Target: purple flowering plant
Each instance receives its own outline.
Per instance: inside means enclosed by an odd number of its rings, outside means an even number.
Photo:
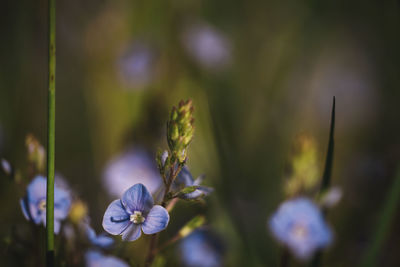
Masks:
[[[224,266],[224,246],[214,233],[203,226],[206,218],[200,215],[195,216],[171,237],[169,232],[167,241],[159,245],[159,234],[168,228],[171,211],[179,200],[204,202],[204,197],[212,192],[213,188],[203,185],[204,175],[194,178],[186,164],[188,156],[188,148],[193,138],[194,129],[193,106],[190,100],[180,102],[178,106],[172,109],[167,125],[167,135],[168,149],[158,153],[153,165],[145,149],[136,149],[111,162],[107,167],[104,180],[111,186],[113,177],[118,177],[117,182],[123,181],[124,188],[130,183],[120,197],[111,202],[105,210],[102,221],[103,233],[97,234],[90,222],[87,207],[67,185],[64,179],[57,177],[54,189],[54,231],[60,239],[66,241],[66,255],[79,255],[63,262],[72,265],[85,262],[86,266],[128,266],[132,263],[109,254],[115,253],[116,242],[123,246],[125,241],[137,241],[143,234],[147,236],[149,247],[144,266],[158,266],[162,251],[179,241],[178,251],[180,255],[180,262],[185,266],[198,266],[211,267]],[[301,261],[312,260],[316,263],[321,252],[332,244],[334,237],[333,232],[325,217],[328,208],[332,207],[340,198],[340,190],[336,188],[330,189],[330,180],[332,161],[334,113],[333,109],[331,131],[325,169],[318,194],[312,201],[310,193],[315,192],[312,186],[308,187],[299,186],[293,190],[284,190],[287,198],[270,217],[267,224],[271,235],[283,246],[285,258],[288,252]],[[47,185],[47,178],[36,173],[26,187],[24,196],[19,199],[23,217],[37,225],[46,225]],[[28,149],[31,172],[38,173],[43,170],[44,150],[34,137],[29,136]],[[10,165],[5,167],[8,174],[17,173]],[[122,243],[111,236],[121,236]],[[148,175],[136,180],[138,174]],[[155,169],[158,168],[158,183]],[[298,183],[291,183],[292,189]],[[83,249],[79,243],[83,240]]]
[[[135,241],[141,236],[142,232],[147,235],[152,235],[150,240],[149,251],[146,257],[145,265],[150,267],[159,251],[157,244],[157,237],[158,233],[166,229],[170,220],[170,216],[168,210],[172,209],[178,199],[194,200],[198,200],[212,192],[211,188],[201,185],[204,175],[194,180],[186,165],[188,147],[192,140],[194,131],[193,107],[192,100],[187,101],[181,101],[177,107],[173,107],[167,125],[167,132],[168,150],[157,154],[156,160],[162,183],[159,190],[152,190],[155,194],[159,193],[160,197],[154,198],[145,185],[141,183],[137,183],[133,185],[124,192],[120,199],[116,199],[109,205],[104,214],[102,223],[104,230],[113,235],[120,235],[123,241]],[[185,227],[190,230],[181,231],[168,243],[173,243],[189,234],[194,229],[198,227],[202,224],[196,223]]]
[[[167,227],[169,220],[169,215],[166,209],[159,205],[154,205],[154,200],[146,188],[143,184],[135,184],[124,193],[121,199],[115,200],[109,205],[104,215],[103,222],[103,228],[109,233],[115,235],[121,235],[124,241],[135,241],[140,237],[142,232],[149,235],[157,233],[163,230]]]
[[[333,158],[333,150],[334,138],[333,140],[335,117],[335,98],[333,98],[333,102],[331,118],[330,133],[326,158],[325,167],[317,199],[320,204],[316,203],[306,196],[307,190],[303,187],[301,183],[294,183],[298,188],[285,191],[289,199],[283,202],[275,213],[271,215],[268,221],[268,227],[275,239],[284,246],[285,252],[288,250],[298,259],[302,261],[307,261],[313,258],[313,263],[319,264],[320,260],[320,251],[333,243],[333,232],[326,222],[325,217],[328,207],[331,207],[333,202],[337,202],[337,198],[332,200],[332,195],[338,194],[333,191],[338,189],[329,190]],[[288,256],[284,252],[281,264],[284,266]],[[292,178],[292,181],[301,180],[301,175],[296,178]],[[308,151],[302,151],[303,155]],[[292,192],[296,192],[294,198]],[[314,189],[317,184],[313,184]]]

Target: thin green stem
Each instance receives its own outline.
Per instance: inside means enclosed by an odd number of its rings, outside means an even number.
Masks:
[[[165,207],[167,206],[169,200],[168,198],[168,194],[170,191],[171,186],[173,182],[176,178],[183,167],[183,165],[179,164],[177,169],[174,173],[174,168],[172,167],[176,165],[176,160],[171,166],[169,174],[170,174],[165,188],[163,199],[161,203],[162,206]],[[159,250],[157,249],[158,233],[152,235],[149,246],[148,253],[146,257],[145,264],[146,267],[150,267],[152,264],[156,255]]]
[[[399,205],[400,197],[400,169],[399,167],[397,173],[389,192],[382,208],[382,213],[374,234],[373,239],[368,248],[361,264],[361,266],[369,267],[376,266],[377,259],[380,250],[384,242],[388,235],[393,218],[396,214],[396,211]]]
[[[49,33],[48,78],[48,132],[47,155],[47,186],[46,209],[46,263],[47,266],[54,266],[54,187],[55,165],[55,91],[56,61],[56,37],[55,39],[56,31],[56,13],[55,0],[48,0],[49,24]]]

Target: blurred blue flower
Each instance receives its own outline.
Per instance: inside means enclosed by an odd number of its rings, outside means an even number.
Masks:
[[[179,249],[182,261],[184,266],[191,267],[217,267],[223,265],[223,247],[221,241],[213,235],[208,231],[201,229],[202,230],[197,230],[182,240],[180,244]]]
[[[46,178],[39,175],[34,178],[27,188],[26,195],[24,198],[20,199],[20,203],[24,217],[38,225],[39,224],[46,225],[46,191],[47,185]],[[60,230],[61,225],[61,221],[67,217],[71,204],[71,198],[69,192],[63,189],[59,188],[56,183],[54,190],[54,232],[58,234]]]
[[[107,164],[103,177],[103,184],[111,196],[116,197],[120,196],[129,188],[134,184],[141,183],[145,185],[152,194],[158,190],[162,181],[160,177],[154,157],[151,156],[149,152],[141,148],[130,148],[120,155],[113,159]]]
[[[103,248],[107,248],[111,247],[114,243],[114,241],[111,237],[104,233],[97,235],[94,230],[89,224],[85,224],[84,228],[85,226],[86,235],[91,244]]]
[[[7,159],[2,158],[1,161],[1,166],[3,170],[6,175],[11,175],[13,173],[13,169],[9,161],[5,160]]]
[[[222,69],[230,63],[232,55],[231,54],[231,43],[223,34],[213,27],[205,23],[199,23],[191,25],[187,28],[183,35],[183,44],[189,55],[203,67],[207,69],[214,70]]]
[[[302,260],[307,260],[313,255],[316,250],[326,247],[332,242],[333,235],[329,227],[325,222],[322,214],[318,207],[309,199],[303,197],[284,202],[272,216],[269,221],[269,227],[276,239],[288,247],[296,257]]]
[[[141,89],[147,85],[151,82],[154,76],[155,72],[155,68],[156,54],[149,44],[142,42],[137,41],[129,45],[119,58],[117,64],[120,78],[123,83],[128,87],[137,89]]]
[[[129,265],[120,259],[113,256],[106,256],[101,253],[98,251],[93,250],[89,250],[85,255],[86,267],[129,267]]]
[[[198,187],[194,192],[186,194],[183,195],[183,198],[188,199],[194,199],[198,198],[202,196],[206,196],[214,190],[212,188],[204,186],[200,186],[205,177],[204,175],[199,176],[195,181],[188,168],[185,166],[178,175],[175,181],[175,186],[178,187],[198,186]]]
[[[138,239],[141,235],[141,230],[146,234],[153,234],[162,231],[167,227],[169,220],[169,215],[166,209],[159,205],[154,205],[154,200],[146,188],[143,184],[135,184],[124,193],[121,199],[113,201],[108,207],[103,218],[103,228],[109,233],[115,235],[122,235],[122,239],[125,241],[133,241]]]

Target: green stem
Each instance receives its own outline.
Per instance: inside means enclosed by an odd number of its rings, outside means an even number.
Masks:
[[[46,209],[46,263],[47,266],[54,266],[54,187],[55,165],[55,92],[56,58],[56,40],[55,36],[56,32],[56,24],[55,13],[56,9],[55,4],[55,0],[48,0],[49,24],[49,38],[48,73],[48,132],[47,155],[47,186]]]
[[[163,199],[161,203],[162,207],[166,207],[169,200],[168,198],[168,194],[170,190],[171,186],[173,182],[176,178],[181,170],[183,166],[182,164],[179,164],[177,169],[174,173],[174,168],[172,167],[176,165],[176,161],[175,161],[170,169],[170,176],[166,184],[165,185],[165,189]],[[158,237],[159,233],[155,234],[153,234],[150,241],[148,253],[146,257],[145,263],[145,267],[149,267],[151,266],[158,251],[157,246]]]
[[[382,246],[384,242],[388,235],[393,218],[396,214],[397,207],[399,206],[400,196],[400,167],[397,172],[397,173],[386,199],[383,207],[382,208],[382,213],[380,217],[380,220],[376,228],[376,232],[374,233],[373,240],[367,250],[364,258],[362,262],[361,266],[369,267],[376,266],[377,257]]]

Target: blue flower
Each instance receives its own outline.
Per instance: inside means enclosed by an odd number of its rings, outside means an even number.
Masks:
[[[193,192],[186,194],[183,195],[183,198],[188,199],[195,199],[207,195],[213,191],[213,189],[208,187],[202,186],[200,186],[205,177],[204,175],[199,176],[195,181],[188,168],[186,166],[182,168],[182,169],[175,181],[175,187],[181,187],[198,186],[198,188]]]
[[[202,22],[188,26],[183,34],[182,39],[184,47],[190,56],[200,65],[206,69],[211,70],[223,70],[232,62],[232,45],[230,40],[220,31],[212,26]]]
[[[86,231],[86,235],[91,244],[103,248],[107,248],[111,247],[114,243],[114,240],[109,236],[108,236],[104,233],[97,235],[94,230],[89,224],[85,224]]]
[[[193,267],[217,267],[223,265],[223,247],[220,240],[213,235],[209,231],[203,230],[197,230],[195,231],[187,237],[183,239],[179,247],[180,253],[184,266]]]
[[[122,239],[125,241],[133,241],[138,239],[141,235],[141,230],[146,234],[154,234],[163,230],[167,227],[169,220],[169,215],[166,209],[159,205],[154,205],[154,200],[146,188],[143,184],[135,184],[124,193],[121,199],[113,201],[108,207],[103,218],[103,228],[109,233],[115,235],[122,235]]]
[[[310,200],[302,197],[284,202],[272,216],[269,221],[269,226],[275,238],[289,248],[295,256],[301,260],[306,260],[312,256],[316,250],[326,247],[332,242],[333,235],[329,227],[325,222],[322,214],[318,207]]]
[[[156,192],[161,187],[161,181],[155,160],[148,151],[142,148],[130,148],[110,161],[105,170],[103,177],[103,183],[108,193],[114,197],[119,197],[129,188],[134,184],[141,183],[145,185],[152,194]]]
[[[135,41],[127,47],[127,48],[119,58],[117,62],[117,66],[119,75],[122,83],[130,89],[143,89],[152,82],[155,75],[155,65],[157,57],[156,51],[147,43],[142,41]]]
[[[89,267],[111,267],[109,266],[116,267],[129,267],[129,265],[120,259],[117,258],[113,256],[106,256],[99,252],[94,250],[89,250],[85,255],[86,266]]]
[[[20,203],[24,217],[38,225],[41,224],[46,225],[46,191],[47,185],[46,178],[39,175],[34,178],[32,182],[28,185],[26,195],[24,198],[20,199]],[[60,188],[55,185],[54,194],[54,232],[58,234],[61,226],[61,221],[67,217],[71,204],[71,198],[69,192],[65,190]]]

